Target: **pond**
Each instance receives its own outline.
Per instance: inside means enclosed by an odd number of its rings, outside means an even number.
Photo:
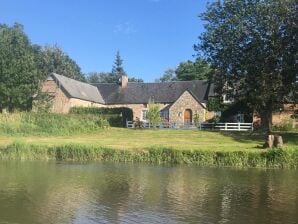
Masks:
[[[138,164],[106,163],[88,163],[84,164],[76,163],[44,162],[2,162],[0,164],[0,223],[89,223],[173,223],[271,223],[297,223],[298,217],[298,171],[292,170],[239,169],[229,168],[211,168],[195,166],[182,166]]]

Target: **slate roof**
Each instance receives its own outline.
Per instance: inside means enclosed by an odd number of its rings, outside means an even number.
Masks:
[[[75,98],[84,100],[103,104],[105,103],[100,93],[96,87],[87,83],[86,83],[79,81],[54,73],[53,73],[47,78],[53,78],[63,89],[69,96]]]
[[[98,84],[96,85],[104,100],[106,104],[133,104],[148,103],[149,99],[153,100],[157,103],[172,103],[176,101],[185,91],[189,91],[197,100],[203,103],[207,101],[209,96],[214,96],[214,87],[208,81],[204,80],[196,80],[194,81],[181,81],[158,83],[128,83],[127,88],[121,88],[121,86],[117,84]]]
[[[195,99],[202,103],[206,103],[209,97],[214,95],[214,86],[205,80],[181,81],[158,83],[128,83],[125,88],[121,88],[121,85],[116,83],[90,84],[79,81],[54,73],[51,73],[48,79],[53,78],[70,97],[76,98],[93,102],[112,105],[113,104],[146,104],[151,99],[158,103],[174,103],[185,91],[189,91],[193,95]]]

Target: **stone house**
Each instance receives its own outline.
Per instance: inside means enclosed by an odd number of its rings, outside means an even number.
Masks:
[[[206,113],[207,109],[206,107],[209,97],[214,97],[214,89],[212,84],[205,80],[167,82],[163,83],[130,83],[127,76],[122,76],[120,83],[112,83],[90,84],[78,81],[58,74],[52,73],[47,77],[42,86],[42,92],[46,92],[52,96],[52,112],[59,113],[68,113],[71,107],[106,107],[110,108],[125,107],[130,108],[133,112],[133,120],[138,118],[142,121],[145,121],[148,108],[148,103],[150,99],[160,106],[160,113],[163,120],[173,122],[182,122],[187,123],[194,122],[194,117],[198,115],[202,122],[212,116],[212,113]]]

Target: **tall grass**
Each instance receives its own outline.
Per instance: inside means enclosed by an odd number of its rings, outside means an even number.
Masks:
[[[25,112],[23,113],[0,114],[0,135],[64,135],[68,135],[78,133],[84,133],[99,130],[108,125],[107,121],[96,116],[86,115],[70,115],[47,113],[41,113]]]
[[[153,147],[146,150],[121,150],[103,147],[98,147],[90,145],[70,144],[55,146],[43,146],[34,144],[32,145],[20,142],[15,142],[0,149],[0,160],[51,160],[74,161],[103,161],[126,162],[146,162],[159,164],[164,163],[187,164],[193,164],[213,166],[251,167],[289,168],[298,168],[298,150],[294,148],[264,150],[259,152],[239,151],[224,151],[188,150],[176,150],[171,148],[161,147]]]

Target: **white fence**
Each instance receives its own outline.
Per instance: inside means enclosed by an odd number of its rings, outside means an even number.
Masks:
[[[196,125],[193,123],[189,123],[169,122],[161,122],[154,127],[158,128],[163,129],[163,128],[176,129],[192,129],[209,130],[230,131],[253,131],[253,123],[201,123]],[[151,123],[147,122],[138,122],[138,123],[131,121],[127,121],[126,127],[129,128],[153,128],[154,126]]]
[[[212,130],[229,131],[253,131],[253,123],[201,123],[199,127],[202,130]]]

